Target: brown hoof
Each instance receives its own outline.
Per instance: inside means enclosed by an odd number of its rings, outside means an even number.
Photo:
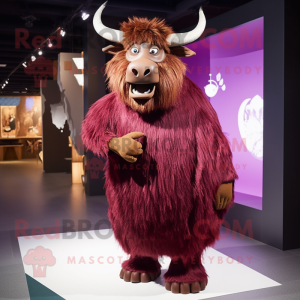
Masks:
[[[181,283],[180,286],[180,293],[183,294],[189,294],[191,290],[191,285],[187,283]]]
[[[124,271],[125,273],[124,269],[121,269],[120,275],[119,275],[122,280],[124,276]]]
[[[203,281],[204,282],[198,282],[198,281],[191,284],[187,283],[168,282],[165,283],[165,286],[166,290],[171,291],[171,292],[176,294],[181,293],[181,294],[198,293],[201,291],[205,290],[206,286],[207,286],[207,282]]]
[[[150,282],[151,280],[151,279],[149,275],[150,274],[145,273],[141,273],[141,282],[146,283]]]
[[[131,282],[133,283],[137,283],[141,282],[141,276],[140,276],[141,274],[137,272],[132,272],[131,277]]]
[[[171,291],[171,283],[170,282],[166,282],[165,285],[166,290]]]
[[[122,269],[120,273],[120,278],[127,282],[138,283],[142,282],[143,283],[148,283],[148,282],[156,280],[160,275],[161,273],[161,271],[160,271],[156,273],[143,273],[127,271],[123,269]]]
[[[180,287],[179,283],[174,282],[174,283],[171,284],[171,292],[176,294],[179,293],[180,293]]]

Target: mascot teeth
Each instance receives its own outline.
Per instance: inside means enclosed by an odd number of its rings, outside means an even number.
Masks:
[[[135,89],[133,89],[133,93],[136,94],[143,94],[139,92]]]
[[[148,94],[152,91],[149,89],[149,90],[142,93],[138,92],[136,89],[132,89],[132,92],[135,94]]]

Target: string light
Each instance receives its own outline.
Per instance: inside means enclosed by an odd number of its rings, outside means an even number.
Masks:
[[[90,16],[88,13],[84,12],[82,12],[82,19],[85,20]]]
[[[51,48],[53,45],[50,39],[48,39],[47,42],[49,48]]]
[[[64,25],[68,24],[73,18],[75,16],[81,12],[81,16],[83,20],[87,20],[89,18],[90,14],[87,12],[80,10],[80,7],[72,17],[71,19],[65,22],[64,21]],[[46,42],[46,43],[50,49],[53,45],[49,37]],[[61,36],[65,37],[66,32],[62,27],[60,31]],[[44,52],[40,49],[38,49],[38,55],[42,55],[43,53]],[[31,61],[35,61],[36,59],[37,58],[33,55],[31,55]],[[25,60],[22,64],[25,69],[27,67],[27,63]],[[9,79],[7,79],[3,85],[2,83],[2,90],[8,82]],[[4,67],[7,65],[5,64],[0,64],[0,67]],[[89,3],[93,1],[94,0],[87,0],[87,3]],[[56,29],[56,33],[59,29],[59,27],[57,31]],[[26,90],[28,89],[26,88],[25,88]]]

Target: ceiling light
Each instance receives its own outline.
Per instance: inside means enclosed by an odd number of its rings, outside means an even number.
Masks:
[[[27,90],[27,88],[24,89]]]
[[[61,36],[63,36],[64,37],[66,33],[62,28],[60,32]]]
[[[84,59],[82,58],[72,58],[78,70],[79,69],[84,69]]]
[[[38,19],[34,16],[32,15],[26,15],[28,16],[21,17],[24,21],[25,19],[25,26],[27,27],[31,27],[33,26],[33,22]]]
[[[53,45],[50,39],[47,40],[48,47],[50,47],[50,49]]]
[[[25,67],[27,67],[26,63],[25,61],[22,65]]]
[[[42,50],[40,49],[39,48],[38,54],[41,55],[43,54]]]
[[[90,16],[88,13],[84,12],[82,12],[82,19],[85,20]]]
[[[33,61],[37,60],[36,59],[36,58],[33,54],[31,57],[32,62]]]
[[[8,81],[6,79],[5,83],[8,84]]]
[[[0,67],[6,67],[8,65],[6,64],[0,64]]]

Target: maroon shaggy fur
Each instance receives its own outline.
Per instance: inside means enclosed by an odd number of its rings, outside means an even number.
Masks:
[[[106,165],[106,193],[109,204],[109,216],[115,236],[126,253],[136,256],[156,257],[164,255],[174,258],[199,257],[205,248],[212,245],[218,237],[222,219],[227,210],[217,211],[214,207],[215,194],[222,183],[234,181],[237,177],[232,161],[232,154],[227,140],[223,133],[215,111],[200,89],[185,76],[181,92],[174,107],[164,111],[159,110],[146,114],[139,114],[121,101],[117,93],[110,93],[96,102],[90,109],[83,123],[82,136],[84,144],[97,155],[108,157]],[[144,152],[133,165],[108,149],[108,141],[114,136],[120,137],[134,131],[144,132],[145,136],[140,139]],[[187,268],[185,275],[179,274],[181,282],[201,281],[207,276],[201,264]],[[170,270],[170,277],[174,282],[174,272]]]
[[[169,267],[168,271],[165,273],[164,277],[166,282],[188,283],[191,284],[196,281],[202,282],[201,281],[207,282],[207,277],[208,277],[204,268],[199,259],[197,260],[188,259],[182,260],[183,259],[172,260]]]
[[[130,259],[123,262],[122,264],[122,268],[128,271],[134,272],[147,273],[156,273],[160,270],[161,266],[158,261],[158,259],[155,259],[150,257],[134,256],[135,257],[130,257]]]
[[[122,42],[126,50],[134,44],[138,44],[147,43],[158,46],[158,47],[164,49],[168,54],[170,51],[167,41],[167,37],[171,34],[174,33],[171,27],[170,27],[165,24],[165,20],[161,20],[157,18],[154,18],[150,20],[146,18],[141,18],[133,17],[133,19],[129,18],[128,22],[122,22],[120,29],[124,34],[124,38]]]

